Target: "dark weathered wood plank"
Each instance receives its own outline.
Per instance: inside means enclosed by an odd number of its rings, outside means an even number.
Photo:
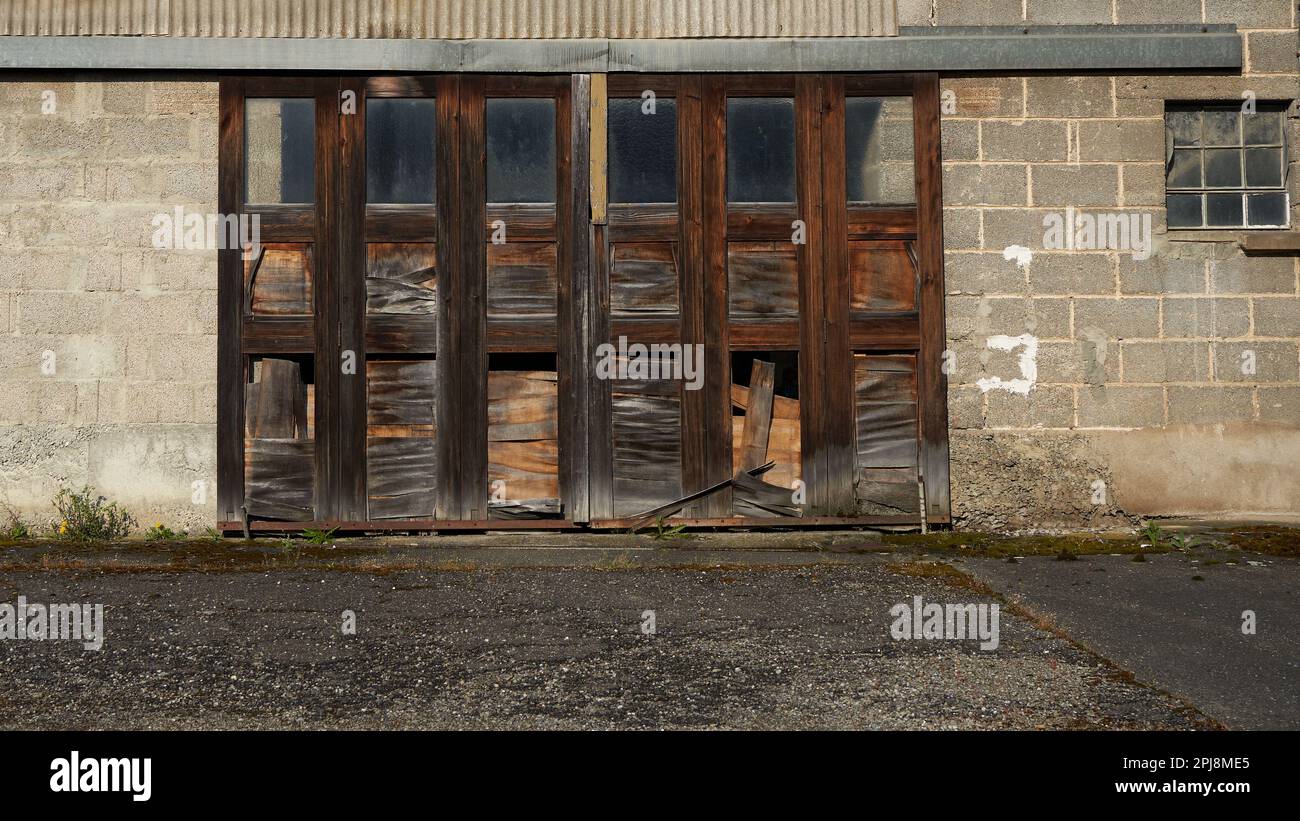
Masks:
[[[944,299],[944,265],[942,223],[942,175],[938,76],[931,73],[916,75],[914,87],[914,137],[919,235],[915,245],[920,272],[921,351],[918,360],[918,371],[923,455],[921,468],[926,491],[926,519],[932,523],[950,522],[947,399],[947,379],[941,368],[943,352],[946,346]]]
[[[773,409],[775,363],[754,359],[746,399],[746,412],[744,418],[741,448],[741,458],[738,467],[739,472],[750,470],[767,463],[767,449]]]
[[[313,511],[316,442],[306,439],[249,439],[246,454],[245,484],[246,494],[243,503],[248,515],[294,521],[311,520]]]
[[[678,290],[678,266],[675,243],[669,242],[616,243],[613,247],[613,262],[609,279],[611,310],[615,315],[674,314],[680,310]]]
[[[240,249],[223,249],[218,252],[217,452],[217,514],[219,519],[239,519],[244,502],[244,426],[245,357],[242,351],[244,291],[243,263]],[[224,214],[240,213],[243,198],[244,162],[244,136],[243,77],[222,77],[220,83],[219,101],[220,125],[218,152],[219,175],[218,186],[218,208]]]

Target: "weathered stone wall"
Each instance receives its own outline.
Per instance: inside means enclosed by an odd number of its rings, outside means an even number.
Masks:
[[[205,213],[216,211],[218,106],[215,80],[160,82],[126,75],[35,78],[28,75],[0,83],[0,392],[0,502],[44,523],[54,515],[48,503],[60,485],[90,484],[129,506],[146,526],[160,519],[175,527],[211,525],[215,516],[216,252],[153,249],[154,216],[180,207]],[[204,504],[195,504],[195,482],[202,482]]]
[[[1300,285],[1294,256],[1244,256],[1235,232],[1167,231],[1164,224],[1165,101],[1241,100],[1250,91],[1259,103],[1299,98],[1294,4],[1288,0],[1215,0],[1153,3],[1122,0],[899,0],[902,25],[1232,22],[1246,39],[1244,76],[944,77],[950,110],[943,120],[948,335],[956,366],[950,377],[954,513],[968,526],[1103,525],[1133,515],[1228,512],[1300,512]],[[1068,206],[1093,214],[1152,214],[1154,251],[1145,261],[1125,252],[1045,249],[1043,216],[1063,213]],[[1020,352],[989,349],[989,337],[1025,335],[1037,338],[1037,381],[1027,395],[979,387],[980,380],[1017,378]],[[1295,159],[1300,130],[1290,117],[1292,225],[1300,226]],[[1254,352],[1256,373],[1242,373],[1242,353]],[[1097,480],[1105,482],[1105,503],[1093,503]]]

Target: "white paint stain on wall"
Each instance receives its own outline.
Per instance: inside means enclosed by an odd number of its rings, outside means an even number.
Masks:
[[[1020,268],[1027,268],[1033,260],[1033,254],[1032,250],[1026,247],[1017,245],[1012,245],[1005,248],[1002,253],[1004,258],[1009,261],[1015,261]]]
[[[1036,358],[1038,346],[1038,338],[1028,333],[1017,336],[997,335],[989,337],[986,342],[987,347],[994,350],[1011,351],[1017,348],[1023,348],[1017,359],[1021,377],[1008,380],[1004,380],[997,376],[978,379],[976,383],[982,392],[986,393],[991,390],[1003,390],[1008,392],[1027,396],[1036,382],[1037,376]]]

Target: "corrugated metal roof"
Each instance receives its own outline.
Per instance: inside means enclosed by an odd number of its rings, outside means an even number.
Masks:
[[[896,0],[0,0],[0,35],[141,35],[199,37],[530,39],[607,38],[612,39],[818,37],[892,36],[897,34]]]

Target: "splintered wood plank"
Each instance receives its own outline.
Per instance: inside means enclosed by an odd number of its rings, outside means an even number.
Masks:
[[[369,517],[373,519],[411,518],[432,517],[435,505],[436,459],[435,441],[430,438],[406,437],[373,437],[367,438],[367,484]]]
[[[372,360],[367,363],[367,424],[373,436],[377,428],[388,426],[423,426],[429,431],[428,436],[434,436],[436,392],[436,360]]]
[[[766,458],[768,462],[772,462],[774,466],[762,475],[763,481],[782,488],[793,488],[795,481],[800,479],[802,474],[800,425],[799,418],[773,418],[770,426]],[[741,457],[744,422],[744,416],[732,416],[732,443],[734,458],[738,464]]]
[[[489,316],[554,315],[557,309],[557,250],[554,243],[529,242],[510,242],[503,244],[489,244],[487,248],[487,308]]]
[[[854,359],[857,468],[918,468],[918,417],[916,359],[914,355],[885,355],[879,356],[857,355]]]
[[[615,380],[611,386],[613,457],[613,504],[616,515],[631,515],[671,501],[682,496],[681,400],[679,383],[666,380]]]
[[[431,315],[436,314],[436,246],[431,243],[368,243],[366,253],[366,312],[372,314]]]
[[[851,287],[851,311],[914,311],[917,304],[918,278],[906,242],[850,242],[848,246]]]
[[[746,471],[757,467],[767,462],[767,447],[772,418],[775,367],[773,363],[755,359],[752,364],[748,397],[749,401],[742,428],[741,456],[737,470]]]
[[[728,245],[728,275],[730,315],[735,316],[763,316],[784,315],[793,316],[799,314],[798,275],[796,255],[797,246],[790,242],[741,243],[733,242]]]
[[[305,315],[313,313],[313,266],[311,246],[305,243],[287,243],[263,246],[259,254],[244,261],[244,287],[248,300],[248,311],[254,315]]]
[[[613,246],[613,259],[609,281],[611,309],[615,314],[630,315],[649,313],[676,313],[680,306],[678,292],[678,269],[674,242],[646,242],[642,243],[619,243]]]
[[[799,400],[775,394],[773,398],[772,415],[773,419],[789,419],[798,420],[800,412]],[[748,406],[749,387],[733,383],[731,387],[731,399],[733,407],[743,410],[747,410]]]
[[[307,390],[302,381],[299,364],[291,360],[265,358],[260,361],[258,381],[246,386],[246,435],[251,438],[294,439],[306,438],[308,429]]]
[[[736,514],[742,516],[766,518],[771,517],[802,517],[801,507],[793,503],[793,490],[770,483],[741,470],[736,476],[732,488],[734,509]]]
[[[250,516],[297,521],[310,521],[313,517],[315,441],[307,439],[252,438],[248,440],[245,455],[245,495],[244,506]]]

